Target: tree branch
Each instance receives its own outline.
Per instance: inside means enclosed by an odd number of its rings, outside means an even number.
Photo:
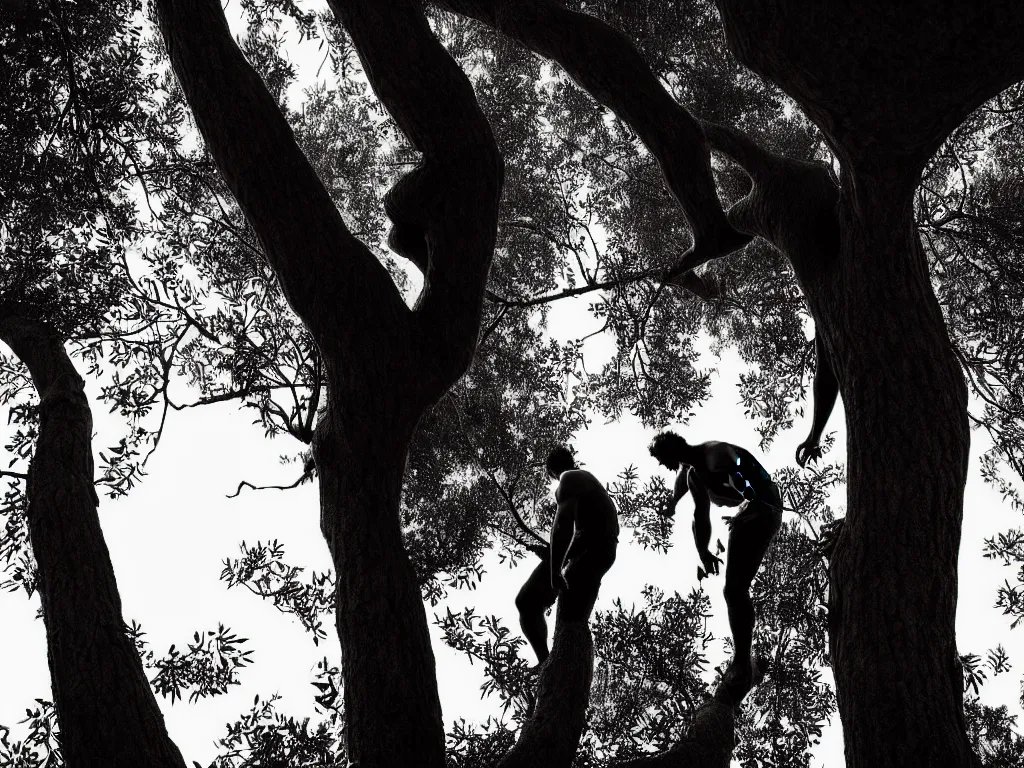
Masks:
[[[692,724],[684,738],[672,748],[662,753],[616,764],[616,768],[729,768],[736,741],[735,732],[735,712],[750,689],[760,683],[764,676],[765,664],[764,659],[755,659],[752,686],[746,691],[737,691],[728,677],[719,684],[713,696],[698,708]]]
[[[591,15],[571,11],[553,0],[435,0],[435,4],[459,14],[472,17],[557,63],[580,85],[633,129],[659,163],[669,189],[680,204],[693,232],[693,246],[686,256],[689,269],[745,246],[751,238],[734,230],[724,217],[712,178],[707,146],[699,124],[662,86],[627,36]]]
[[[487,276],[496,241],[498,204],[504,177],[503,162],[489,126],[478,105],[469,81],[431,31],[418,0],[330,0],[329,4],[350,35],[375,92],[415,148],[424,154],[419,165],[399,180],[385,198],[385,208],[394,225],[389,244],[424,270],[424,286],[415,308],[417,322],[411,347],[418,369],[418,382],[429,402],[435,402],[467,369],[476,347]],[[396,51],[400,41],[400,66],[396,66]]]
[[[523,299],[513,299],[503,297],[489,290],[485,293],[490,301],[511,308],[519,308],[535,306],[600,290],[610,289],[646,280],[661,280],[683,288],[699,298],[708,301],[722,297],[717,286],[709,285],[692,270],[680,274],[679,267],[675,266],[667,270],[661,269],[652,270],[566,289],[554,293]]]
[[[565,621],[564,608],[566,590],[559,597],[551,653],[540,669],[535,707],[530,717],[524,724],[518,740],[499,764],[499,768],[534,768],[541,765],[551,768],[569,768],[577,751],[584,727],[593,673],[593,639],[588,623],[589,613],[580,621]]]
[[[255,232],[294,310],[318,338],[358,332],[354,323],[335,323],[335,312],[354,312],[379,302],[382,310],[375,326],[409,314],[386,269],[346,228],[336,207],[296,142],[291,129],[268,90],[233,40],[219,0],[155,0],[154,6],[173,67],[205,141],[219,169]]]
[[[276,485],[258,486],[246,481],[241,481],[238,486],[235,492],[227,495],[227,498],[234,498],[239,496],[243,487],[247,487],[256,491],[269,489],[284,490],[294,489],[306,481],[312,478],[312,468],[304,470],[296,481],[288,485]]]
[[[803,269],[818,270],[838,256],[839,228],[837,209],[839,201],[839,189],[830,171],[823,163],[794,160],[764,150],[745,134],[731,127],[704,122],[705,133],[711,146],[737,162],[751,180],[752,186],[748,194],[733,205],[727,213],[729,220],[737,229],[764,238],[790,259],[799,276]]]

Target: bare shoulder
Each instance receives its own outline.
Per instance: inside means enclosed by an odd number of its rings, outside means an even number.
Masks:
[[[556,500],[560,502],[565,501],[575,496],[594,491],[607,492],[598,479],[585,470],[573,469],[565,472],[560,476],[559,483],[555,493]]]
[[[735,458],[738,454],[738,447],[723,441],[709,441],[699,445],[704,455],[707,468],[713,472],[725,471],[729,469],[735,461]]]

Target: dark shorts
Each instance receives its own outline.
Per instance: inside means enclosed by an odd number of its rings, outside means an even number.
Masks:
[[[616,561],[617,540],[608,545],[594,546],[586,543],[576,546],[574,541],[566,555],[565,564],[565,576],[566,582],[570,589],[587,586],[594,587],[599,585],[603,577]]]

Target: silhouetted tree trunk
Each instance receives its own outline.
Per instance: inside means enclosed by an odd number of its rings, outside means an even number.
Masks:
[[[824,169],[771,157],[728,130],[707,128],[710,143],[738,160],[753,178],[754,190],[729,213],[737,227],[766,237],[790,258],[839,381],[848,422],[848,511],[830,566],[830,642],[848,766],[977,765],[964,733],[962,679],[954,636],[958,556],[969,445],[966,387],[933,292],[913,219],[913,196],[921,169],[949,132],[980,103],[1024,75],[1024,8],[1012,2],[866,2],[843,5],[784,0],[769,3],[718,0],[731,47],[742,62],[793,96],[824,133],[842,166],[838,189]]]
[[[321,525],[337,571],[337,625],[341,643],[348,757],[362,768],[443,767],[444,735],[433,657],[422,599],[401,539],[399,504],[408,445],[421,414],[465,372],[474,353],[488,268],[493,252],[504,167],[489,127],[479,109],[468,80],[431,33],[418,0],[346,0],[331,5],[358,50],[371,85],[423,159],[417,169],[403,178],[394,205],[423,254],[413,262],[425,270],[425,287],[414,308],[408,308],[382,265],[347,229],[266,88],[239,51],[229,31],[218,0],[156,0],[160,26],[176,72],[211,154],[254,229],[289,301],[316,339],[325,367],[329,406],[317,426],[313,449],[320,478]]]
[[[373,88],[423,159],[389,194],[389,214],[402,228],[403,254],[425,273],[425,288],[412,311],[406,307],[383,267],[350,233],[301,151],[277,106],[232,39],[217,0],[155,0],[159,22],[175,72],[214,160],[257,234],[290,303],[317,341],[326,371],[328,406],[316,429],[314,453],[320,478],[321,525],[337,570],[337,620],[341,646],[349,758],[364,768],[444,765],[443,731],[433,659],[422,601],[401,540],[399,505],[406,452],[419,418],[466,371],[475,349],[484,290],[495,240],[498,202],[503,176],[501,158],[467,80],[429,31],[418,0],[330,0],[331,6],[355,44]],[[556,629],[555,649],[543,675],[536,715],[508,760],[568,768],[582,732],[592,670],[592,642],[586,624]],[[677,195],[694,203],[694,188],[684,173],[690,165],[708,170],[699,128],[647,72],[645,86],[655,92],[657,110],[646,114],[641,99],[620,100],[626,79],[606,83],[601,75],[591,84],[631,115],[660,154],[668,181]],[[745,240],[724,223],[716,199],[700,200],[708,247],[734,248]],[[732,718],[719,742],[732,744]],[[640,72],[636,51],[621,52]],[[622,35],[598,31],[623,45]]]
[[[47,639],[48,658],[63,757],[69,768],[138,768],[185,768],[184,760],[167,733],[162,716],[133,642],[126,636],[117,585],[97,513],[98,502],[93,481],[92,418],[81,380],[65,351],[62,339],[47,327],[24,316],[8,314],[0,319],[0,337],[28,367],[39,397],[39,431],[29,471],[27,515],[31,545],[38,568],[38,584]]]

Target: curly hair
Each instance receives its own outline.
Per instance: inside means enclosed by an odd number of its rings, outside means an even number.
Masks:
[[[686,440],[672,431],[666,430],[654,436],[649,446],[649,453],[662,464],[671,469],[678,468],[683,453],[689,446]]]
[[[546,470],[548,475],[553,478],[557,478],[564,472],[575,468],[576,466],[572,449],[567,446],[558,446],[550,451],[546,461]]]

